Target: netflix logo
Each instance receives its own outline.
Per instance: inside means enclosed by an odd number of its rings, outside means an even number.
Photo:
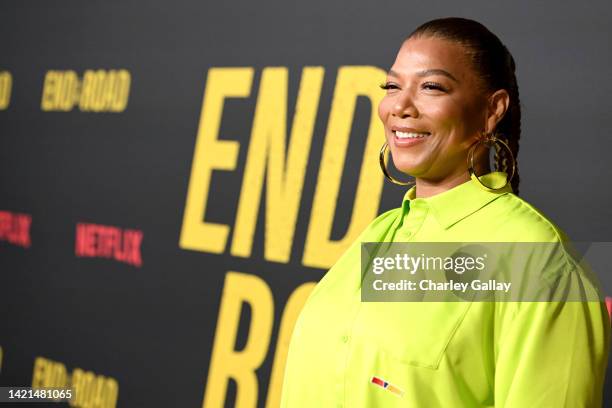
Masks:
[[[7,211],[0,211],[0,241],[6,241],[12,244],[28,248],[31,246],[30,228],[31,224],[31,215],[27,214],[15,213]]]
[[[142,231],[131,229],[122,229],[118,227],[88,223],[77,223],[76,229],[75,250],[76,257],[87,257],[110,258],[117,261],[140,267],[142,266],[141,249],[141,244],[143,237]]]

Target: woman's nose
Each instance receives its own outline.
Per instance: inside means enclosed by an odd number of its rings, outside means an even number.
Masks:
[[[395,116],[404,117],[410,116],[411,117],[417,117],[419,113],[417,109],[411,96],[408,92],[404,91],[405,92],[401,92],[397,95],[392,107],[392,112]]]

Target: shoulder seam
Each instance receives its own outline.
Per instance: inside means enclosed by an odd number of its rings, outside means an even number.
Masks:
[[[545,222],[546,225],[552,230],[559,241],[561,241],[561,236],[559,233],[559,227],[550,220],[544,213],[528,202],[520,197],[519,197],[512,193],[507,194],[522,205],[526,207],[534,214],[538,216],[538,218]]]
[[[574,266],[573,262],[569,259],[565,245],[563,240],[559,231],[559,227],[549,219],[544,213],[528,202],[522,198],[512,193],[509,193],[508,196],[513,197],[512,199],[518,201],[521,205],[526,207],[549,227],[553,232],[558,241],[563,247],[563,253],[565,260],[565,264],[566,268]]]

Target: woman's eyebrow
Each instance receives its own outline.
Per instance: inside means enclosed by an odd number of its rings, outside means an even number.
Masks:
[[[425,69],[427,70],[423,70],[416,73],[417,76],[422,77],[434,75],[442,75],[447,77],[453,80],[458,83],[460,82],[453,76],[453,75],[446,71],[442,69]],[[387,75],[392,76],[398,78],[401,76],[398,73],[391,69],[390,68]]]

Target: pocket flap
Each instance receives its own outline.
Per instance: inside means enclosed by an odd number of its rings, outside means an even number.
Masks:
[[[472,302],[364,302],[361,306],[354,329],[354,333],[375,345],[389,355],[404,363],[417,366],[437,369],[443,355],[449,343],[461,324]]]

